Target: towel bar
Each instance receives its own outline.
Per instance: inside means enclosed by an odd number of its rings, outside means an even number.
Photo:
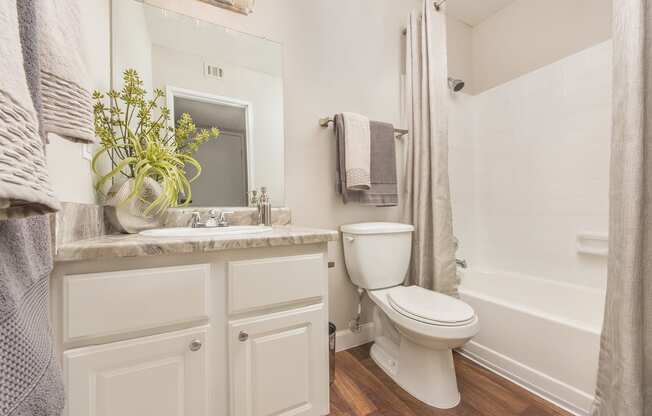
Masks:
[[[334,123],[334,119],[331,117],[325,117],[319,119],[319,124],[320,126],[325,128],[329,126],[329,124]],[[394,129],[394,132],[397,136],[401,137],[406,135],[410,132],[409,131],[404,129]]]

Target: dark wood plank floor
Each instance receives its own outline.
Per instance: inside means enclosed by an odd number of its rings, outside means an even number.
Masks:
[[[336,354],[335,382],[331,385],[331,416],[503,416],[570,416],[570,414],[554,406],[524,389],[485,369],[456,353],[455,364],[462,401],[455,409],[441,410],[432,408],[415,399],[402,389],[374,363],[369,354],[370,344]]]

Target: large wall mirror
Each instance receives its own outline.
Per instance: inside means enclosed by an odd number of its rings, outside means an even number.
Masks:
[[[138,71],[148,91],[158,87],[166,92],[167,103],[176,121],[184,113],[190,114],[198,128],[217,127],[221,132],[220,137],[203,145],[195,156],[202,166],[202,174],[193,184],[192,207],[234,207],[247,205],[246,192],[266,186],[275,206],[282,206],[285,200],[284,179],[284,138],[282,48],[281,44],[166,10],[134,0],[113,0],[112,5],[112,76],[113,88],[121,88],[123,71],[132,68]]]

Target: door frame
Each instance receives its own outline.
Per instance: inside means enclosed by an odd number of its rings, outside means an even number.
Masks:
[[[223,96],[167,85],[166,88],[166,98],[167,106],[171,114],[171,124],[174,129],[174,119],[175,115],[174,108],[174,97],[184,98],[199,102],[228,106],[243,109],[245,113],[245,142],[246,164],[247,177],[246,184],[247,192],[256,189],[255,180],[253,133],[253,106],[251,102],[246,101],[229,97]]]

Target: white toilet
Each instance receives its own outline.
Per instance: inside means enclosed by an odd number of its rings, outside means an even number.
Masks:
[[[443,409],[455,407],[460,401],[452,355],[452,349],[463,345],[478,333],[479,327],[478,319],[470,306],[458,299],[415,286],[403,287],[410,261],[413,226],[404,224],[386,223],[363,223],[342,226],[345,261],[350,278],[355,285],[365,290],[377,307],[374,312],[375,334],[371,355],[375,362],[403,388],[415,397],[431,406]]]

